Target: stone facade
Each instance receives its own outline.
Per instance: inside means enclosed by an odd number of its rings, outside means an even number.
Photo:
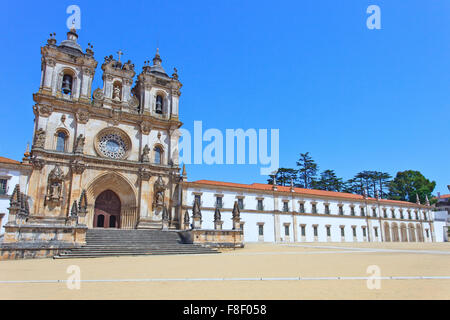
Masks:
[[[22,220],[12,208],[5,230],[4,245],[49,242],[54,252],[55,244],[78,245],[85,243],[84,235],[87,228],[118,226],[124,229],[147,228],[161,229],[164,222],[168,229],[180,229],[182,225],[180,203],[181,194],[178,153],[179,128],[182,124],[178,118],[178,108],[181,84],[176,73],[168,77],[162,66],[162,60],[158,51],[151,66],[147,61],[134,84],[135,69],[130,60],[122,63],[120,51],[117,61],[112,55],[105,57],[102,66],[103,87],[92,91],[92,84],[97,64],[92,49],[88,47],[84,53],[77,42],[78,36],[75,30],[69,30],[67,37],[59,46],[53,37],[41,48],[42,60],[42,70],[39,91],[33,95],[35,120],[34,136],[31,150],[23,161],[31,169],[24,175],[27,180],[18,192],[25,195],[25,203],[28,207],[27,215]],[[100,195],[108,190],[118,197],[117,216],[112,217],[97,201]]]

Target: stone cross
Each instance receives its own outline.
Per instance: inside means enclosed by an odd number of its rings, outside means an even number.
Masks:
[[[120,49],[117,53],[118,53],[118,62],[120,62],[121,55],[123,55],[123,53]]]

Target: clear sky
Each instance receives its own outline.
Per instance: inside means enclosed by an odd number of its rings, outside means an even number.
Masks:
[[[203,129],[250,128],[280,128],[280,167],[294,167],[300,153],[309,151],[322,170],[333,169],[346,180],[361,170],[387,171],[391,174],[408,169],[419,170],[428,178],[437,182],[436,192],[449,193],[446,187],[450,178],[450,1],[351,0],[271,1],[214,0],[200,1],[148,1],[9,1],[2,3],[0,14],[1,71],[0,76],[1,115],[0,120],[0,155],[20,160],[33,131],[32,93],[38,91],[40,76],[40,47],[46,44],[49,33],[54,32],[59,43],[66,38],[66,7],[76,3],[81,9],[81,26],[79,42],[85,49],[88,41],[94,45],[95,57],[99,62],[93,88],[101,87],[101,66],[104,57],[121,50],[125,53],[122,59],[133,61],[139,74],[144,61],[152,58],[158,45],[167,74],[176,66],[183,85],[180,106],[180,118],[186,129],[192,130],[194,120],[203,120]],[[268,177],[260,175],[259,165],[188,165],[188,180],[207,179],[246,183],[265,182]],[[366,27],[367,7],[374,4],[381,8],[381,30],[370,30]]]

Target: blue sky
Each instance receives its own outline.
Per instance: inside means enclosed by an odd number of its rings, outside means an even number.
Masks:
[[[180,106],[180,117],[186,129],[192,130],[194,120],[203,120],[203,129],[252,128],[280,128],[280,167],[293,167],[300,153],[309,151],[322,170],[333,169],[346,180],[361,170],[387,171],[393,175],[406,169],[419,170],[428,178],[437,181],[435,192],[448,193],[446,185],[450,183],[450,58],[450,1],[375,1],[323,1],[210,1],[67,1],[5,2],[0,13],[0,36],[2,69],[0,79],[0,94],[2,99],[0,155],[20,160],[33,131],[32,93],[38,90],[40,75],[40,47],[45,44],[50,32],[56,32],[58,43],[66,38],[66,8],[73,3],[81,7],[81,26],[79,41],[84,49],[89,41],[94,44],[95,57],[99,62],[93,88],[101,87],[101,65],[104,57],[122,50],[125,60],[131,59],[140,73],[144,60],[152,58],[158,45],[166,72],[171,73],[176,66],[183,85]],[[258,165],[188,165],[188,180],[207,179],[249,183],[266,181]],[[369,30],[366,26],[366,8],[373,3],[381,8],[381,30]]]

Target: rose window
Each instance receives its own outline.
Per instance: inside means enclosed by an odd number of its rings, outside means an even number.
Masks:
[[[97,139],[96,148],[98,153],[102,156],[114,159],[122,159],[126,158],[130,149],[131,144],[128,137],[123,133],[118,130],[104,130],[98,134]]]

